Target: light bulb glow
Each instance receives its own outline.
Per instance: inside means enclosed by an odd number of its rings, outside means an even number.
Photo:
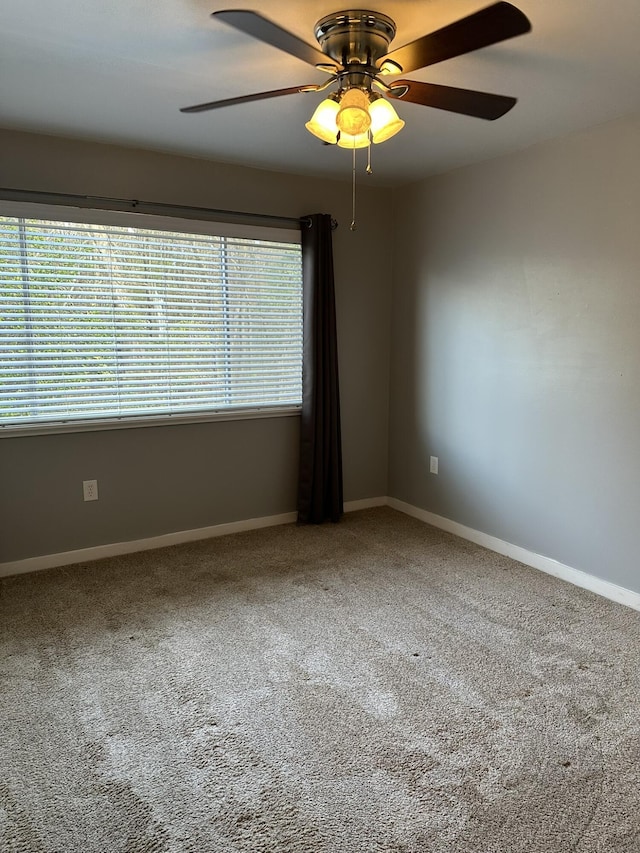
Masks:
[[[339,110],[339,106],[335,99],[327,98],[320,103],[316,109],[310,121],[305,124],[306,129],[311,133],[324,142],[332,144],[336,143],[339,130],[336,121],[336,117]]]
[[[405,126],[405,122],[399,118],[393,106],[384,97],[380,97],[372,102],[369,108],[371,120],[371,129],[372,141],[377,144],[387,140],[399,132]]]
[[[371,124],[371,118],[369,114],[369,98],[365,92],[357,88],[352,88],[345,92],[340,101],[340,108],[336,117],[336,123],[341,132],[354,137],[367,131]]]
[[[338,141],[338,146],[344,148],[350,149],[357,148],[364,148],[370,146],[370,138],[368,130],[363,133],[355,135],[346,134],[341,131]]]

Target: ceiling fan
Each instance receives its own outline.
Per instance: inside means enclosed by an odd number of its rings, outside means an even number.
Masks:
[[[532,28],[529,20],[518,8],[507,2],[496,3],[390,52],[389,47],[396,33],[395,21],[382,13],[363,10],[347,10],[323,17],[316,23],[314,31],[320,50],[257,13],[246,10],[225,10],[212,13],[212,17],[330,74],[327,82],[280,89],[204,103],[182,108],[183,113],[194,113],[302,92],[320,92],[335,85],[336,89],[318,107],[306,128],[325,142],[354,148],[385,141],[404,127],[388,99],[413,103],[489,120],[500,118],[516,104],[516,98],[406,79],[395,79],[387,83],[385,77],[414,71],[528,32]]]

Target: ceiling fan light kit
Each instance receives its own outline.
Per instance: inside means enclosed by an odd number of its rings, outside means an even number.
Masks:
[[[354,137],[358,137],[358,143],[355,147],[366,147],[362,143],[362,137],[375,144],[385,141],[397,133],[405,126],[405,122],[399,118],[392,104],[381,96],[371,92],[367,94],[361,90],[350,89],[341,97],[335,94],[321,102],[315,111],[310,121],[305,124],[306,129],[324,142],[350,148],[354,146]],[[366,110],[366,116],[363,121],[361,112]],[[352,106],[356,94],[358,104]]]

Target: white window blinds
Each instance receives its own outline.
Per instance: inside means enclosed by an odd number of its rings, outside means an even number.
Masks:
[[[302,345],[302,297],[300,244],[145,229],[115,225],[84,224],[5,216],[0,218],[0,427],[84,420],[130,418],[198,412],[298,406],[301,402]]]

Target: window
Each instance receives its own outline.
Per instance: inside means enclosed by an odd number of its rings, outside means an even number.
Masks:
[[[59,221],[69,210],[46,219],[15,214],[0,217],[0,430],[62,425],[133,425],[143,421],[218,413],[278,412],[300,406],[302,363],[302,294],[299,234],[269,229],[268,240],[245,228],[204,223],[177,221],[136,215],[95,213],[92,221],[76,221],[86,214],[74,211],[74,221]]]

